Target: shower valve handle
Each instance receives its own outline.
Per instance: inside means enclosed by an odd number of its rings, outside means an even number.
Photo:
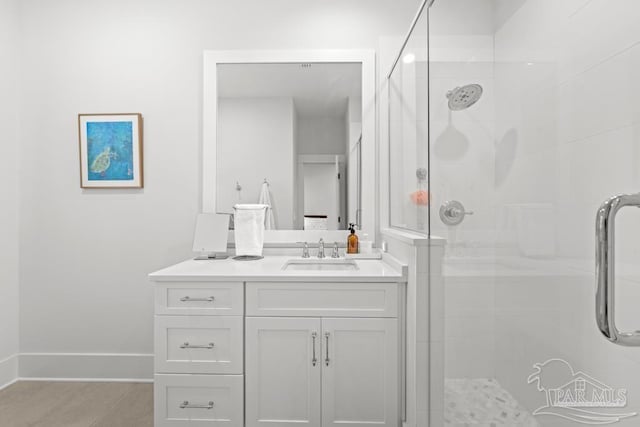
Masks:
[[[449,226],[453,226],[458,225],[464,220],[465,216],[474,214],[474,211],[466,211],[463,206],[461,202],[454,200],[446,201],[440,208],[440,217],[443,223]]]
[[[444,213],[448,215],[455,218],[456,217],[467,215],[472,215],[475,213],[472,211],[465,211],[458,209],[454,208],[450,208]]]

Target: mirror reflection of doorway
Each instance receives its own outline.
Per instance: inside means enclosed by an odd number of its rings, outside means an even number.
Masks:
[[[305,219],[305,229],[345,229],[346,205],[346,169],[344,156],[320,155],[299,156],[299,177],[298,182],[302,195],[302,215]]]

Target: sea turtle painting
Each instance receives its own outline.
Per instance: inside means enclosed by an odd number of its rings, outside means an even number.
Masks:
[[[106,170],[111,166],[111,160],[114,156],[114,152],[113,154],[110,147],[106,147],[100,154],[99,153],[93,161],[90,167],[91,172],[100,174],[104,174]]]
[[[89,181],[134,181],[134,159],[133,130],[131,121],[117,121],[113,122],[103,121],[87,122],[86,132],[87,142],[87,150],[86,165]]]

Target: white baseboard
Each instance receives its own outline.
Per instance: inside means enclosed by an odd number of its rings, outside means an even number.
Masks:
[[[89,381],[117,381],[148,382],[153,380],[153,354],[66,353],[20,353],[19,360],[18,378],[25,380]]]
[[[73,378],[51,377],[28,377],[22,378],[21,376],[11,383],[7,385],[7,386],[19,381],[40,382],[74,382],[91,383],[95,382],[102,383],[152,383],[155,381],[152,379],[126,378]]]
[[[17,380],[18,376],[18,367],[19,365],[18,360],[18,355],[16,354],[0,361],[0,390],[12,384]]]

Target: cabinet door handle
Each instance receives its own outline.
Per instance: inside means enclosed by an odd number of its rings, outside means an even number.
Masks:
[[[193,345],[188,342],[186,342],[179,347],[182,349],[213,349],[214,347],[214,343],[209,343],[205,345]]]
[[[190,404],[188,400],[187,402],[186,400],[179,405],[180,409],[212,409],[214,405],[214,401],[210,401],[206,404]]]
[[[326,343],[326,348],[325,365],[328,366],[329,366],[330,361],[329,356],[329,340],[330,334],[329,332],[325,332],[324,337],[325,335]]]
[[[312,347],[313,351],[312,358],[312,366],[316,366],[317,362],[316,351],[316,343],[317,333],[315,332],[311,333],[313,345]]]
[[[216,298],[213,296],[202,298],[192,298],[189,296],[185,296],[181,298],[180,297],[180,301],[185,302],[213,302]]]

